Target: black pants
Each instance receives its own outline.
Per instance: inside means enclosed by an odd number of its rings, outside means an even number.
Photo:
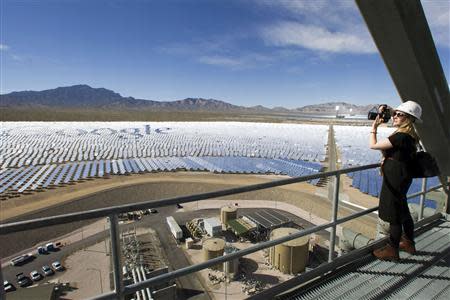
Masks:
[[[414,240],[414,223],[410,214],[408,214],[408,215],[404,217],[402,223],[400,224],[396,224],[390,223],[390,243],[394,248],[398,248],[399,246],[400,241],[401,237],[403,231],[407,239],[408,239],[413,242]]]

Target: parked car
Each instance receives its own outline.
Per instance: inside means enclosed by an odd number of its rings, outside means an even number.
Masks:
[[[49,253],[48,252],[46,248],[42,246],[39,246],[37,249],[38,254],[44,255]]]
[[[48,252],[53,251],[57,250],[56,249],[55,245],[53,244],[55,243],[49,242],[51,243],[47,243],[45,246],[45,247]]]
[[[56,261],[52,263],[52,267],[57,271],[63,271],[64,269],[64,268],[59,261]]]
[[[54,274],[53,268],[52,270],[48,265],[44,265],[42,268],[42,270],[45,276],[49,276]]]
[[[156,209],[152,208],[147,210],[150,211],[148,212],[154,214],[158,212]]]
[[[42,279],[42,275],[38,272],[35,270],[31,272],[30,275],[31,279],[34,281],[40,281],[38,280]]]
[[[31,285],[32,283],[31,279],[23,274],[24,273],[18,273],[16,276],[17,282],[20,287],[25,287]]]
[[[10,263],[12,266],[16,266],[24,264],[30,261],[33,257],[31,254],[25,254],[16,257],[12,259],[11,259]]]
[[[14,285],[13,285],[9,282],[5,280],[3,284],[4,285],[4,289],[6,293],[9,292],[14,291],[15,289]]]

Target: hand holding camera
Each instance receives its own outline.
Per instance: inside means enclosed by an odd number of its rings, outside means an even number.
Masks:
[[[373,108],[368,112],[368,120],[377,120],[377,118],[382,121],[379,123],[386,123],[391,119],[392,115],[392,110],[385,104],[383,104]]]

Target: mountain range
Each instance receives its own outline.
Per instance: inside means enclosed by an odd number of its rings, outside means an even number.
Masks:
[[[347,113],[351,112],[356,114],[365,113],[375,105],[368,105],[360,106],[343,102],[331,102],[314,105],[310,105],[294,109],[289,109],[281,107],[268,108],[260,105],[251,107],[237,106],[217,99],[187,98],[182,100],[170,101],[161,101],[138,99],[131,97],[122,97],[119,93],[103,88],[93,88],[87,85],[73,85],[75,86],[61,87],[40,91],[21,91],[0,95],[0,108],[31,108],[35,107],[42,108],[48,107],[55,108],[98,109],[168,111],[197,111],[220,112],[231,112],[235,111],[246,112],[302,113],[335,113],[336,106],[339,106],[339,113]]]

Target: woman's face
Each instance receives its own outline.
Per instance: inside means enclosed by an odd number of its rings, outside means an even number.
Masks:
[[[393,115],[393,126],[398,127],[400,126],[407,121],[408,117],[405,113],[399,111],[395,111]]]

